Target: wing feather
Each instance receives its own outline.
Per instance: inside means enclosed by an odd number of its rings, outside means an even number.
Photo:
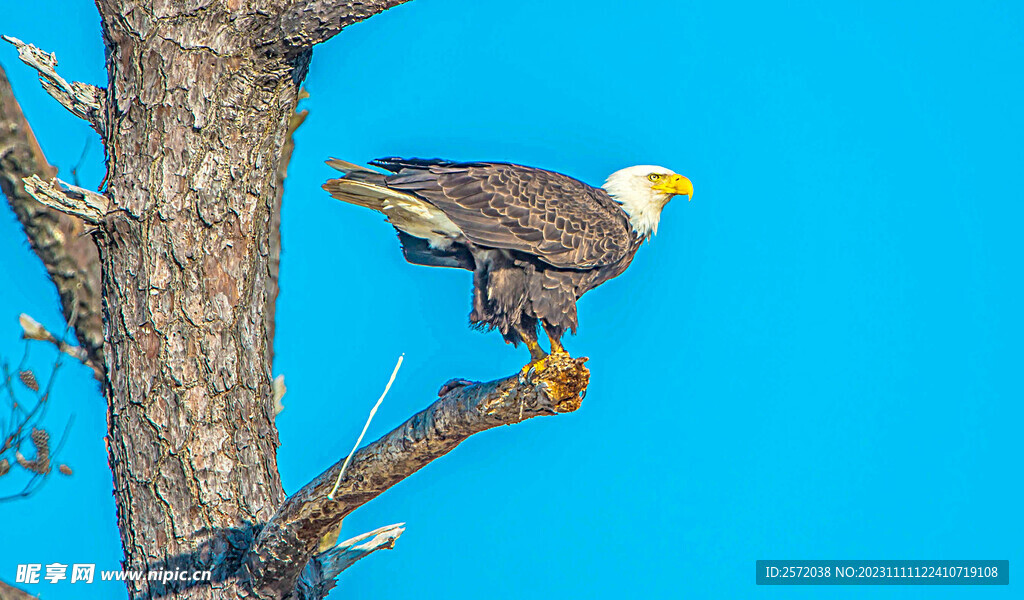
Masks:
[[[454,163],[450,161],[388,158],[371,163],[396,173],[386,178],[388,187],[420,196],[444,212],[459,228],[471,242],[481,246],[513,250],[530,254],[558,268],[588,269],[613,263],[627,255],[636,240],[625,214],[606,192],[559,173],[505,163]]]

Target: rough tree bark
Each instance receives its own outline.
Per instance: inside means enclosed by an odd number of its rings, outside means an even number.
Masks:
[[[359,451],[332,501],[325,496],[340,468],[338,463],[287,501],[278,475],[271,381],[271,309],[276,292],[272,276],[277,251],[275,205],[279,200],[279,170],[302,81],[314,46],[356,22],[406,0],[280,0],[192,2],[96,0],[102,17],[109,81],[105,91],[44,76],[46,90],[101,132],[107,152],[108,177],[102,195],[41,180],[27,179],[23,188],[39,201],[94,223],[106,323],[103,352],[109,432],[107,440],[126,570],[211,570],[213,581],[199,584],[142,580],[127,582],[131,598],[319,598],[326,592],[344,553],[316,555],[318,542],[342,517],[478,431],[536,416],[576,409],[589,379],[581,360],[555,355],[540,372],[456,388],[393,432]],[[45,75],[52,65],[15,39],[24,60]],[[395,535],[374,537],[381,544],[393,543]],[[355,554],[361,556],[374,549],[362,545]]]
[[[143,570],[182,566],[213,571],[214,586],[185,588],[146,581],[128,584],[131,597],[214,598],[230,594],[239,555],[249,546],[256,527],[267,520],[284,498],[276,463],[277,438],[271,395],[271,370],[266,311],[270,257],[270,224],[280,158],[309,57],[308,49],[287,47],[263,36],[277,6],[243,7],[241,2],[215,3],[202,10],[175,3],[152,4],[128,0],[100,2],[110,79],[107,94],[108,195],[114,207],[103,219],[97,241],[102,259],[109,332],[108,372],[109,450],[117,494],[118,516],[127,568]]]

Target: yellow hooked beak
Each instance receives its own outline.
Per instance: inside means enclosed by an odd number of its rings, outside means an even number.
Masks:
[[[688,200],[692,200],[693,192],[693,187],[691,181],[687,178],[681,175],[671,175],[666,177],[662,177],[658,183],[652,186],[652,189],[671,195],[688,195]]]

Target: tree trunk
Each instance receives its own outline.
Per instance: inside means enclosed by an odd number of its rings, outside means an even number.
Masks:
[[[39,71],[44,88],[75,115],[89,120],[105,141],[108,173],[104,195],[15,172],[5,192],[26,195],[92,225],[102,273],[104,342],[94,353],[102,358],[109,427],[108,448],[126,571],[212,572],[212,582],[127,579],[131,598],[321,598],[341,570],[376,549],[391,547],[404,528],[396,525],[350,539],[320,553],[319,542],[349,513],[474,434],[496,426],[577,409],[590,379],[582,360],[554,354],[543,368],[482,385],[455,379],[443,388],[441,397],[402,426],[356,453],[347,472],[344,459],[286,501],[278,472],[271,377],[272,310],[276,295],[281,159],[312,48],[347,26],[406,0],[216,0],[189,6],[168,0],[97,0],[107,47],[108,89],[65,81],[56,74],[54,57],[11,37],[23,61]],[[42,235],[23,219],[29,238]]]
[[[104,18],[109,70],[107,143],[109,172],[107,194],[114,208],[105,218],[99,239],[107,317],[107,356],[108,442],[126,569],[149,570],[188,565],[189,569],[212,569],[214,581],[232,574],[252,540],[255,525],[267,521],[284,498],[276,463],[278,440],[271,397],[271,369],[265,308],[269,267],[269,226],[279,161],[308,55],[257,51],[260,18],[217,5],[185,15],[171,2],[154,14],[126,1],[121,18]],[[129,584],[132,598],[162,597],[169,591],[160,583],[142,581]],[[216,587],[195,586],[176,598],[220,598]]]

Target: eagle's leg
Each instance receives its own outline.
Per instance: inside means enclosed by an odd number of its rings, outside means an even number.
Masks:
[[[567,354],[561,342],[561,338],[564,333],[564,328],[548,324],[546,321],[542,321],[544,329],[549,339],[552,354]]]
[[[531,359],[529,364],[531,365],[545,358],[546,354],[539,344],[536,327],[536,321],[530,320],[524,318],[522,322],[513,326],[514,330],[527,347],[530,352]]]

